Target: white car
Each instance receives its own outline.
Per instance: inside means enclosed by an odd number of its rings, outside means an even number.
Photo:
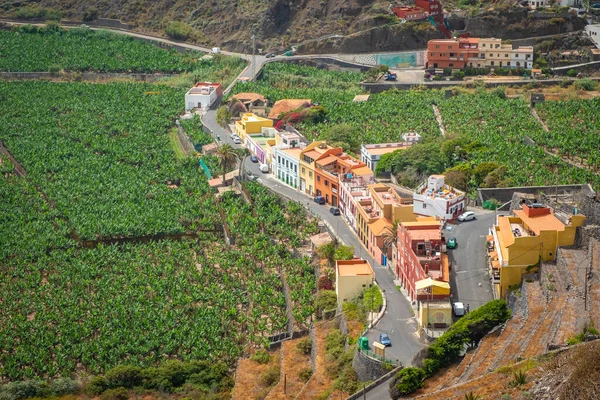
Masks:
[[[459,221],[466,221],[475,219],[475,215],[474,212],[468,211],[460,215],[458,218]]]
[[[466,315],[465,314],[465,308],[463,303],[461,302],[456,302],[452,304],[453,310],[454,315],[458,317]]]
[[[233,137],[235,138],[231,138],[233,139],[233,143],[235,144],[239,144],[238,145],[242,143],[240,138],[238,137]]]

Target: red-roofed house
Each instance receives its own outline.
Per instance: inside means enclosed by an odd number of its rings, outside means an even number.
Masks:
[[[420,7],[395,7],[391,9],[397,17],[404,20],[409,21],[413,21],[422,20],[426,18],[425,10]]]

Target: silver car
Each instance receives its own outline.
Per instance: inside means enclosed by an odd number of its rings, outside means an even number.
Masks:
[[[475,215],[474,212],[470,211],[467,211],[460,215],[458,218],[459,221],[466,221],[475,219]]]

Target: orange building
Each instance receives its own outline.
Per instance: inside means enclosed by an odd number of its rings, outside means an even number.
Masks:
[[[426,18],[425,11],[423,8],[417,7],[395,7],[391,9],[397,17],[404,20],[409,21],[413,21],[422,20]]]
[[[461,69],[467,66],[473,67],[477,67],[477,63],[483,64],[485,61],[479,61],[480,54],[478,48],[479,38],[459,38],[457,39],[442,39],[430,40],[428,44],[426,68],[450,68]]]
[[[339,206],[339,187],[338,176],[350,173],[354,170],[366,166],[365,164],[346,154],[341,154],[341,148],[337,153],[332,152],[323,156],[315,161],[315,185],[316,195],[325,197],[326,203],[335,206]]]

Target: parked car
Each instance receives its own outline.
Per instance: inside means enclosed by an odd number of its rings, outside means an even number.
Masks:
[[[333,215],[338,216],[340,215],[340,211],[338,207],[332,207],[331,206],[330,211]]]
[[[275,55],[272,53],[268,53],[264,56],[267,58],[273,58]]]
[[[314,197],[314,202],[321,205],[325,204],[326,202],[325,198],[322,196],[318,196]]]
[[[237,137],[238,139],[239,137],[239,135],[235,134],[237,133],[233,133],[229,136],[233,139]]]
[[[260,162],[259,161],[257,157],[258,156],[252,155],[250,157],[251,162],[256,163]]]
[[[460,215],[458,218],[459,221],[466,221],[475,219],[475,215],[474,212],[468,211]]]
[[[253,181],[257,179],[257,176],[253,174],[249,173],[247,176],[247,178],[248,180]]]
[[[384,333],[381,333],[379,336],[379,343],[387,347],[387,346],[391,346],[391,341],[388,334]]]
[[[267,173],[269,172],[269,168],[267,164],[260,164],[259,166],[259,170],[263,173]]]
[[[455,316],[460,317],[465,315],[465,308],[463,303],[461,302],[456,302],[452,304],[453,310],[453,312]]]
[[[455,249],[457,246],[456,238],[455,237],[451,237],[447,242],[447,249]]]
[[[238,137],[233,137],[235,138],[231,138],[233,139],[233,143],[236,144],[240,144],[242,143],[240,138]]]

